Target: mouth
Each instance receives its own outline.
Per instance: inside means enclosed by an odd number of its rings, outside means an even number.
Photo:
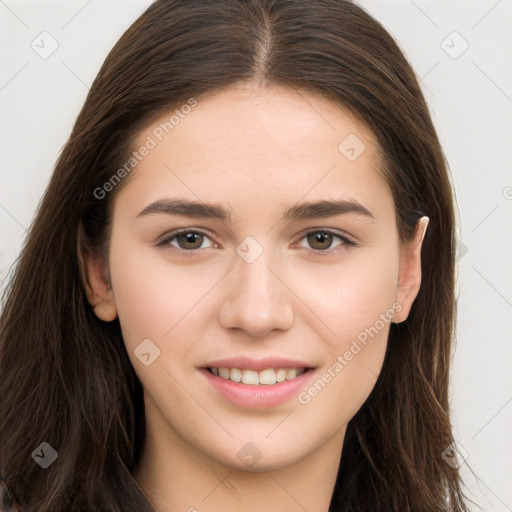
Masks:
[[[312,370],[314,368],[308,367],[274,368],[268,368],[261,370],[246,369],[235,367],[230,368],[224,367],[207,367],[206,369],[212,374],[226,380],[251,386],[270,386],[288,381],[292,381],[304,373]]]
[[[210,388],[236,407],[258,409],[273,408],[288,403],[305,387],[309,384],[316,374],[315,367],[299,360],[280,357],[269,357],[262,359],[253,359],[245,356],[241,356],[208,362],[199,368]]]

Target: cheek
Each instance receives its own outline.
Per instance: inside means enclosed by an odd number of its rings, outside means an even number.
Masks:
[[[325,362],[319,372],[319,378],[299,398],[299,402],[312,408],[313,413],[326,420],[333,415],[343,424],[353,416],[365,401],[375,384],[385,356],[390,325],[393,318],[396,293],[397,265],[396,255],[390,247],[388,251],[371,252],[349,261],[345,265],[321,267],[302,273],[296,282],[302,284],[297,289],[318,320],[313,320],[324,341]]]
[[[374,325],[381,315],[389,311],[395,301],[397,288],[398,264],[398,256],[391,246],[385,250],[381,249],[367,250],[352,254],[338,264],[325,265],[313,263],[289,273],[289,278],[293,283],[293,290],[319,320],[322,331],[333,350],[339,351],[363,330]]]
[[[169,395],[172,394],[172,407],[182,412],[182,407],[190,408],[190,397],[178,383],[188,381],[194,371],[194,358],[201,343],[204,331],[201,327],[205,321],[203,309],[206,301],[201,300],[218,279],[213,273],[194,271],[192,266],[172,264],[146,250],[115,251],[113,246],[111,253],[112,281],[118,315],[127,352],[133,367],[147,392],[154,397],[156,404],[169,404]],[[144,362],[143,355],[148,353],[150,357]],[[176,417],[171,423],[177,422]],[[199,416],[201,411],[195,411]]]
[[[119,318],[127,344],[131,344],[146,338],[164,341],[172,336],[171,332],[182,320],[186,322],[187,316],[208,290],[217,281],[211,273],[194,271],[192,266],[179,266],[175,263],[171,263],[160,257],[155,257],[146,250],[118,251],[112,249],[111,254],[112,280],[115,296],[115,300]]]

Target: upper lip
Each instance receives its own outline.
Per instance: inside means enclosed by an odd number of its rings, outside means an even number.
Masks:
[[[271,368],[308,368],[306,369],[314,368],[314,366],[306,362],[295,359],[276,357],[267,357],[259,359],[256,359],[245,356],[238,356],[210,361],[203,366],[205,368],[235,368],[260,371]]]

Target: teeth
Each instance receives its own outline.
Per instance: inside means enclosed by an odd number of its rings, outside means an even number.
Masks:
[[[230,378],[231,380],[236,382],[240,382],[242,377],[242,372],[238,368],[234,368],[230,370]]]
[[[260,384],[271,385],[275,384],[277,382],[277,378],[276,373],[273,369],[268,369],[261,371],[259,374],[259,382]]]
[[[271,368],[260,371],[250,370],[242,370],[238,368],[215,368],[213,367],[209,369],[213,374],[221,377],[226,380],[230,380],[236,382],[241,382],[247,385],[272,385],[274,384],[292,380],[304,373],[305,369],[303,368],[292,368],[282,369],[284,368],[275,369]]]
[[[219,368],[219,373],[220,377],[221,377],[225,379],[229,379],[230,377],[230,370],[226,368]]]
[[[282,382],[286,380],[286,373],[287,373],[285,369],[279,369],[276,374],[276,378],[277,382]]]
[[[259,384],[259,378],[258,373],[257,371],[249,370],[245,370],[241,372],[242,374],[242,381],[244,384],[257,385]]]
[[[286,376],[286,380],[289,380],[287,381],[293,380],[296,376],[296,369],[294,368],[287,370]]]

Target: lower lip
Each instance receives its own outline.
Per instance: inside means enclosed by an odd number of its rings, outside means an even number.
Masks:
[[[292,380],[272,385],[248,385],[221,378],[213,374],[208,370],[203,368],[201,371],[211,385],[233,404],[240,407],[259,409],[263,409],[277,406],[289,400],[292,396],[297,395],[314,373],[313,370],[309,370]]]

